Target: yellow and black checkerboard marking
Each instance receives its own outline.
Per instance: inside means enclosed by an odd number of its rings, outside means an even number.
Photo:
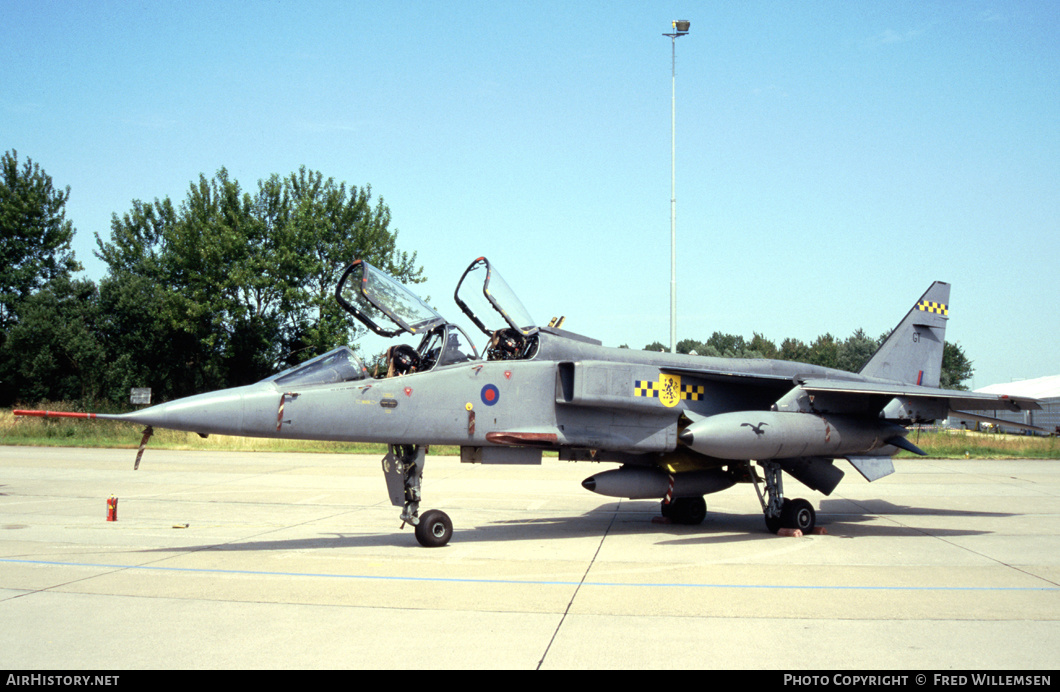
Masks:
[[[638,380],[634,382],[634,396],[658,398],[666,407],[673,407],[681,400],[702,400],[706,388],[702,385],[681,385],[679,375],[660,374],[659,381]]]
[[[917,304],[917,309],[923,311],[944,316],[948,316],[948,305],[936,302],[924,300]]]
[[[681,399],[697,401],[702,399],[705,392],[705,386],[701,385],[681,385]]]
[[[658,383],[650,381],[635,381],[634,391],[634,395],[640,397],[651,397],[658,398],[660,391],[658,387]]]

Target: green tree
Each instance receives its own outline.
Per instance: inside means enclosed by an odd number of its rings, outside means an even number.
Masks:
[[[72,224],[65,216],[65,207],[71,189],[55,190],[52,178],[30,159],[19,165],[17,151],[11,150],[0,156],[0,329],[6,329],[16,321],[17,304],[54,278],[67,277],[82,268],[75,260],[71,245],[74,229]]]
[[[283,298],[278,302],[282,337],[282,364],[293,364],[340,344],[348,344],[353,336],[350,322],[333,297],[336,281],[343,270],[353,259],[361,258],[386,271],[405,284],[423,281],[422,269],[415,266],[416,253],[409,254],[397,248],[397,230],[390,231],[391,214],[381,198],[372,208],[370,186],[363,188],[349,187],[303,167],[282,179],[275,175],[260,183],[254,205],[266,225],[264,237],[279,239],[277,255],[282,267],[277,277],[283,288]]]
[[[800,340],[791,338],[786,338],[781,344],[777,357],[782,360],[801,362],[808,362],[809,354],[810,351],[808,346]]]
[[[699,355],[735,358],[764,358],[807,363],[854,372],[859,372],[890,334],[885,332],[877,339],[870,338],[862,329],[858,329],[850,337],[841,341],[829,333],[819,336],[810,346],[795,338],[784,338],[779,348],[770,340],[755,331],[750,343],[740,336],[715,332],[707,342],[685,339],[678,342],[676,350],[680,353],[690,353],[694,351]],[[971,362],[958,344],[946,342],[944,346],[941,379],[941,388],[966,390],[965,381],[971,378],[974,372]],[[664,345],[657,341],[643,347],[647,351],[669,351]]]
[[[134,201],[131,212],[112,218],[110,242],[104,242],[97,234],[98,255],[110,269],[99,290],[110,319],[104,330],[114,342],[122,342],[123,377],[149,378],[164,390],[160,399],[252,382],[352,339],[352,324],[337,306],[332,294],[342,269],[355,258],[365,259],[407,283],[422,281],[422,270],[415,265],[416,256],[397,249],[397,230],[390,230],[391,213],[381,199],[372,207],[370,188],[349,187],[304,168],[286,177],[273,176],[259,182],[255,195],[247,192],[222,168],[211,180],[202,175],[178,207],[167,198],[149,203]]]
[[[52,179],[36,163],[28,159],[20,165],[16,151],[12,150],[0,156],[0,403],[8,404],[19,396],[20,364],[14,360],[8,332],[17,326],[23,302],[50,281],[67,278],[82,268],[75,260],[71,245],[74,229],[65,216],[65,206],[69,196],[69,186],[63,190],[55,189]]]
[[[7,350],[14,366],[12,374],[18,401],[54,400],[95,400],[99,398],[106,367],[106,353],[98,332],[99,305],[96,286],[92,281],[58,277],[20,303],[20,320],[10,330]]]
[[[770,359],[775,359],[779,357],[779,352],[774,342],[766,338],[760,334],[754,331],[752,340],[748,345],[748,357],[754,357]]]
[[[818,336],[816,340],[810,345],[808,357],[805,361],[811,364],[834,368],[838,367],[839,361],[839,344],[835,337],[829,333]]]
[[[154,400],[164,400],[181,395],[218,387],[218,377],[210,377],[203,365],[200,334],[179,319],[178,296],[154,280],[134,273],[110,274],[101,281],[99,289],[100,315],[97,327],[109,354],[101,396],[117,402],[127,397],[131,387],[151,387]]]
[[[969,388],[963,382],[971,378],[975,372],[971,362],[958,344],[947,341],[944,344],[940,387],[947,389],[964,390]]]
[[[698,355],[706,355],[706,346],[704,343],[690,339],[685,339],[677,342],[676,347],[676,352],[682,354],[689,354],[694,353]]]
[[[712,348],[716,355],[724,357],[741,357],[746,350],[746,343],[744,337],[739,335],[725,334],[715,331],[706,342],[706,346]]]
[[[879,342],[867,336],[863,329],[859,328],[849,337],[839,344],[837,358],[837,368],[851,372],[859,372],[869,360],[878,348]]]
[[[152,387],[158,400],[225,386],[226,381],[219,342],[227,335],[221,326],[228,317],[224,304],[223,270],[222,245],[233,245],[230,233],[220,226],[221,213],[210,214],[211,203],[202,199],[202,189],[192,185],[188,195],[192,202],[178,210],[168,198],[148,203],[133,201],[131,210],[120,217],[112,215],[110,243],[104,243],[96,233],[98,255],[110,268],[100,285],[100,299],[106,316],[101,327],[112,355],[113,370],[108,379],[113,383]],[[195,230],[200,231],[201,249],[196,246]],[[211,193],[210,182],[206,181],[206,193]]]

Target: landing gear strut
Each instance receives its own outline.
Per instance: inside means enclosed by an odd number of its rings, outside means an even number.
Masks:
[[[811,503],[804,499],[795,499],[791,500],[783,498],[782,471],[780,466],[777,462],[759,461],[759,465],[764,469],[765,497],[761,494],[756,477],[748,461],[748,465],[765,517],[765,522],[768,530],[776,534],[781,528],[798,529],[804,534],[808,534],[814,529],[816,520],[815,511]]]
[[[453,529],[451,519],[441,510],[428,510],[421,518],[418,511],[421,498],[421,481],[427,446],[403,445],[389,445],[387,454],[382,461],[383,469],[391,501],[394,506],[402,506],[402,529],[406,523],[414,526],[417,540],[423,547],[440,547],[446,545],[451,538]]]

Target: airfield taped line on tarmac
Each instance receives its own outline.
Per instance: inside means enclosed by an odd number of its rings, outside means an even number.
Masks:
[[[65,562],[0,558],[0,563],[124,570],[136,570],[287,577],[324,578],[361,580],[518,585],[566,586],[629,587],[724,589],[813,590],[898,591],[973,591],[996,592],[1060,591],[1060,587],[929,586],[864,586],[842,585],[794,585],[671,583],[568,581],[462,578],[393,576],[238,570],[96,563]]]

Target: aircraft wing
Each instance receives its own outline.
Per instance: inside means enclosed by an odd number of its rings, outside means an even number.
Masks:
[[[704,380],[771,387],[777,387],[785,383],[795,384],[803,390],[809,392],[867,395],[937,399],[944,399],[951,403],[951,408],[963,408],[975,410],[992,410],[1005,409],[1014,411],[1029,410],[1041,410],[1037,400],[1032,398],[937,388],[903,384],[817,378],[790,377],[786,375],[692,368],[664,367],[659,368],[662,372],[696,377]]]
[[[794,377],[776,374],[690,368],[662,367],[663,372],[694,377],[710,381],[774,389],[778,391],[777,411],[808,411],[878,415],[882,412],[884,418],[913,420],[919,422],[946,418],[952,416],[993,423],[999,423],[1045,432],[1042,428],[965,412],[978,411],[1006,410],[1015,412],[1041,410],[1040,404],[1033,398],[874,381]]]

